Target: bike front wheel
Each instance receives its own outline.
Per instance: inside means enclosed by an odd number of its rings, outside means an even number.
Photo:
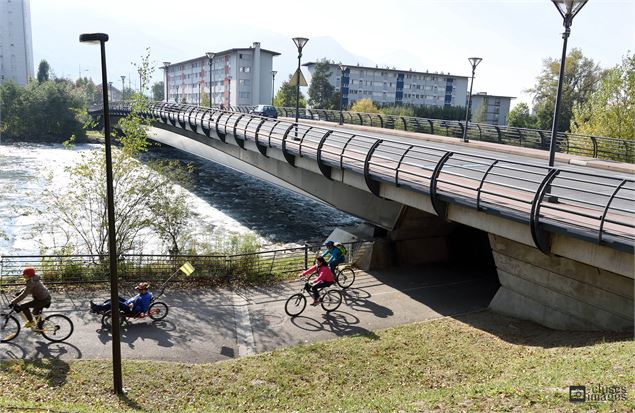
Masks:
[[[74,330],[73,322],[66,316],[59,314],[54,314],[46,317],[42,322],[41,329],[41,333],[43,337],[52,342],[60,342],[69,338]]]
[[[165,303],[157,301],[151,304],[148,310],[148,315],[152,320],[157,321],[164,319],[168,315],[169,307]]]
[[[322,298],[321,303],[322,308],[327,312],[331,312],[336,310],[341,305],[342,299],[342,295],[340,291],[336,290],[328,290]]]
[[[287,301],[285,305],[285,311],[289,316],[294,317],[302,313],[306,306],[306,297],[301,293],[296,293],[290,297]]]
[[[343,269],[336,271],[336,283],[343,289],[347,289],[352,285],[355,280],[355,273],[352,268],[348,267],[343,268]]]
[[[102,328],[106,329],[110,329],[112,324],[112,314],[110,310],[108,310],[103,314],[101,322],[102,326]],[[120,312],[119,316],[120,326],[122,326],[123,327],[126,321],[126,316],[122,313]]]
[[[0,342],[8,342],[12,340],[17,337],[20,331],[20,325],[18,321],[14,316],[7,314],[0,314]]]

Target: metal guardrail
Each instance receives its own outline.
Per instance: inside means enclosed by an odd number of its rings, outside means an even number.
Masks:
[[[155,283],[165,281],[186,262],[190,262],[196,270],[189,276],[181,275],[170,280],[174,282],[203,282],[207,284],[218,284],[230,282],[237,284],[245,282],[252,283],[265,283],[297,274],[312,265],[316,254],[320,249],[320,245],[306,245],[302,247],[279,249],[247,254],[225,255],[180,255],[176,256],[127,254],[120,256],[118,268],[119,283],[128,284],[144,281]],[[39,256],[0,256],[0,285],[5,286],[23,285],[22,269],[27,266],[36,267],[38,274],[42,275],[49,285],[64,284],[109,283],[109,263],[107,255],[61,255]],[[369,241],[358,241],[344,244],[348,250],[347,258],[351,264],[370,247]]]
[[[435,119],[382,114],[378,113],[367,113],[342,111],[342,119],[344,124],[359,125],[452,137],[462,139],[464,130],[465,121]],[[557,152],[630,163],[635,163],[635,139],[619,139],[606,137],[559,132],[556,136]],[[481,123],[469,122],[467,135],[470,140],[475,140],[543,150],[548,151],[550,146],[551,130],[531,129]],[[340,112],[333,110],[300,108],[300,118],[332,122],[340,122]],[[294,118],[296,109],[288,107],[276,107],[280,116]],[[254,106],[232,107],[232,110],[247,114]]]
[[[435,210],[439,216],[444,216],[448,203],[455,203],[491,214],[503,216],[530,226],[535,245],[544,252],[549,252],[549,234],[559,232],[603,245],[633,253],[635,237],[635,182],[633,177],[581,172],[572,168],[554,168],[527,162],[510,161],[460,152],[450,152],[422,144],[409,144],[396,141],[277,119],[264,118],[247,114],[193,106],[162,103],[152,103],[143,115],[174,127],[190,130],[225,143],[230,139],[244,150],[246,141],[252,141],[257,149],[265,156],[270,148],[280,150],[288,163],[295,164],[296,157],[314,159],[326,179],[331,179],[331,169],[335,168],[363,175],[369,192],[379,196],[380,183],[390,184],[430,196]],[[126,103],[113,104],[112,115],[125,116],[131,110]]]

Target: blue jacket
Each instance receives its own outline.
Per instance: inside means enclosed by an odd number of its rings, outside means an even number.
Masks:
[[[144,294],[139,294],[129,299],[125,303],[126,305],[133,304],[131,312],[137,314],[135,313],[147,312],[149,308],[151,303],[152,295],[148,290]]]
[[[344,257],[340,249],[334,246],[326,251],[322,256],[329,261],[327,262],[330,263],[338,260],[342,261]]]

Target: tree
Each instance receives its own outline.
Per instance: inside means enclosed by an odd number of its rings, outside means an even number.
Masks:
[[[289,81],[292,77],[291,73],[289,76],[289,80],[283,82],[279,89],[274,98],[274,106],[283,107],[296,107],[296,86],[290,85]],[[299,107],[303,108],[306,107],[306,101],[304,95],[300,91]]]
[[[373,101],[369,98],[365,98],[357,101],[352,104],[351,109],[352,112],[371,113],[378,113],[379,109],[374,105]]]
[[[165,82],[161,81],[153,84],[152,88],[152,92],[153,100],[156,101],[163,101],[164,99],[164,83]]]
[[[508,125],[514,127],[533,129],[537,128],[538,124],[538,121],[535,115],[530,114],[529,108],[527,104],[522,102],[517,105],[509,112],[508,119]]]
[[[584,104],[592,93],[596,90],[598,82],[602,74],[600,67],[591,59],[584,57],[580,49],[573,48],[566,57],[560,108],[560,117],[558,124],[558,131],[568,131],[572,117],[574,107],[578,107]],[[559,74],[560,60],[548,58],[543,61],[543,70],[537,79],[537,84],[526,91],[533,95],[533,101],[537,116],[539,128],[549,130],[552,126]]]
[[[576,133],[610,137],[631,140],[635,139],[635,55],[627,54],[622,60],[621,64],[610,69],[604,74],[597,90],[591,94],[587,101],[579,107],[574,109],[572,125],[572,131]]]
[[[487,113],[488,101],[488,97],[484,97],[482,100],[475,113],[471,114],[471,121],[475,123],[486,123],[487,121]],[[472,108],[470,109],[473,109],[473,105]]]
[[[315,70],[312,76],[311,82],[308,93],[309,97],[309,103],[313,108],[338,109],[338,105],[335,108],[331,107],[333,95],[335,88],[330,83],[328,78],[331,74],[329,70],[330,68],[330,64],[327,60],[323,60],[315,64]]]
[[[47,61],[45,60],[41,60],[38,67],[37,77],[38,83],[42,83],[49,80],[49,75],[50,67]]]
[[[201,94],[200,106],[205,107],[209,107],[210,105],[210,101],[208,92],[202,91]]]
[[[148,169],[139,159],[149,146],[146,131],[151,122],[142,115],[148,108],[148,98],[137,91],[130,96],[131,110],[129,115],[119,120],[118,125],[123,134],[118,139],[120,147],[114,150],[112,155],[116,237],[118,254],[139,250],[148,231],[154,231],[164,243],[170,254],[177,254],[188,239],[185,229],[189,217],[193,216],[187,196],[176,187],[175,183],[186,185],[190,171],[179,167],[175,162],[147,161]],[[49,209],[40,213],[50,213],[51,219],[47,221],[58,230],[50,233],[64,233],[61,250],[67,252],[96,254],[105,257],[107,252],[108,230],[106,215],[105,154],[104,149],[89,151],[78,164],[68,169],[70,187],[63,192],[52,182],[43,193],[44,203]],[[139,68],[143,83],[151,77],[149,54],[142,58]]]

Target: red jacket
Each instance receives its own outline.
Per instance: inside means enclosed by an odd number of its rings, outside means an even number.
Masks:
[[[319,268],[317,264],[308,269],[302,273],[303,277],[317,270],[318,276],[312,283],[317,283],[322,281],[329,282],[335,282],[335,279],[328,265],[319,266]]]

